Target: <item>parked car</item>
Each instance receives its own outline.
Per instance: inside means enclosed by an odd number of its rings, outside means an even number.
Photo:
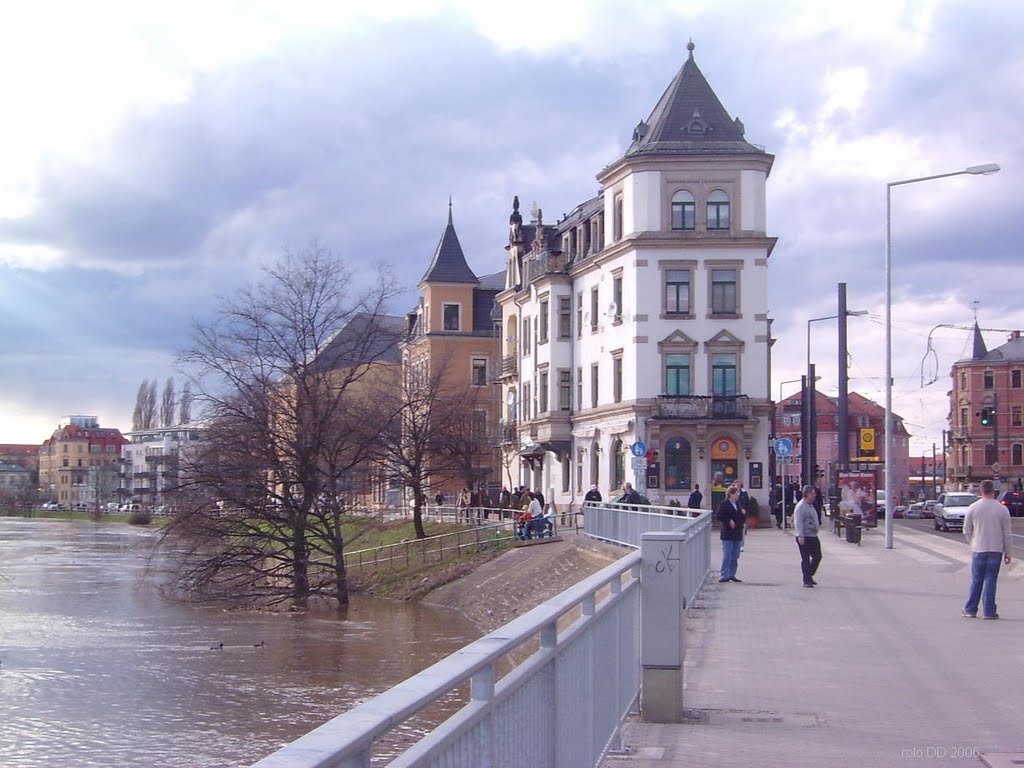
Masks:
[[[909,506],[905,514],[907,518],[914,519],[920,519],[924,517],[924,502],[916,502]]]
[[[904,505],[897,505],[893,511],[893,519],[900,519],[905,517],[908,507]]]
[[[60,508],[60,505],[55,501],[50,501],[42,503],[42,510],[56,510]]]
[[[954,528],[962,530],[964,517],[969,506],[979,499],[974,493],[942,493],[934,507],[934,529],[948,531]]]
[[[1011,516],[1016,517],[1024,516],[1024,492],[1020,491],[1004,491],[996,498],[999,502],[1008,508]]]
[[[923,517],[931,519],[935,517],[934,509],[938,501],[936,500],[930,500],[923,502]]]

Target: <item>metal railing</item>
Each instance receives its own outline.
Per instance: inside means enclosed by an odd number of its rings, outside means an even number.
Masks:
[[[384,545],[344,553],[344,562],[347,569],[369,566],[379,567],[399,564],[407,567],[415,563],[439,562],[459,555],[467,549],[478,550],[515,541],[515,534],[511,521],[506,521],[474,527],[464,530]]]
[[[639,577],[640,553],[628,555],[545,603],[387,691],[328,722],[256,764],[257,768],[365,768],[370,765],[374,744],[410,718],[468,681],[471,699],[465,707],[389,764],[394,768],[417,765],[591,767],[598,763],[635,699],[639,684]],[[498,663],[539,636],[539,648],[504,678],[498,680]],[[558,620],[580,614],[560,633]]]
[[[391,737],[405,722],[469,683],[469,703],[390,763],[393,768],[416,766],[480,766],[593,768],[618,744],[620,726],[641,693],[642,681],[650,681],[653,694],[643,700],[646,715],[659,722],[678,722],[682,716],[683,634],[686,610],[708,575],[710,553],[711,512],[614,504],[587,504],[584,510],[589,536],[640,548],[511,622],[376,697],[335,718],[257,763],[255,768],[369,768],[377,746]],[[538,645],[522,663],[499,680],[499,662]]]
[[[659,395],[656,399],[656,416],[660,418],[673,419],[748,419],[751,414],[751,403],[746,395],[726,396]]]

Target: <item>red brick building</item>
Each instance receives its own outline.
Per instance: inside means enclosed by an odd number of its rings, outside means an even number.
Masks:
[[[855,463],[866,469],[876,469],[880,481],[884,469],[885,411],[883,407],[855,392],[848,394],[848,421],[849,449],[851,466]],[[815,390],[816,425],[817,431],[816,450],[817,464],[823,476],[817,484],[824,489],[833,481],[833,472],[838,460],[839,427],[838,422],[838,398],[827,396]],[[786,478],[798,483],[802,472],[802,454],[801,425],[802,393],[797,393],[778,403],[775,410],[774,436],[791,438],[795,449],[786,468]],[[894,426],[894,458],[893,479],[897,503],[909,498],[911,491],[910,482],[909,435],[900,416],[893,414]]]
[[[948,480],[951,486],[961,490],[976,490],[979,483],[986,478],[997,478],[1001,487],[1006,488],[1021,484],[1024,479],[1024,359],[1024,342],[1019,331],[1012,332],[1005,344],[988,351],[979,326],[974,323],[972,355],[953,364],[951,373],[953,381],[950,393],[950,414],[951,436],[948,460]]]

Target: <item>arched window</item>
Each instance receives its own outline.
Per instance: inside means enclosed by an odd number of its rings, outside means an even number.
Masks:
[[[666,491],[677,490],[687,490],[691,488],[691,475],[692,453],[690,443],[682,438],[672,438],[666,442],[664,453],[664,486]]]
[[[673,195],[671,203],[671,228],[674,230],[695,230],[695,199],[692,193],[686,190],[679,190]]]
[[[1024,464],[1024,447],[1020,443],[1012,445],[1012,459],[1011,463],[1016,466]]]
[[[611,487],[616,488],[621,488],[625,481],[625,458],[621,439],[616,438],[611,445],[611,477],[612,483]]]
[[[714,190],[708,195],[706,208],[707,214],[707,230],[728,230],[730,226],[730,206],[728,194],[722,190]]]

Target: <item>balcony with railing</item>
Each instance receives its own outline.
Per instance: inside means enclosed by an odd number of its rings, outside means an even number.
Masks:
[[[518,371],[518,358],[514,355],[504,357],[501,362],[501,369],[500,374],[502,379],[516,376]]]
[[[501,424],[498,428],[496,443],[499,445],[508,445],[516,443],[518,434],[517,425],[513,424]]]
[[[526,282],[527,284],[546,275],[553,274],[564,274],[567,270],[567,255],[560,253],[543,252],[543,253],[530,255],[525,262]]]
[[[657,397],[657,405],[655,418],[679,420],[745,420],[751,418],[752,409],[747,395],[724,396],[692,396],[662,395]]]

